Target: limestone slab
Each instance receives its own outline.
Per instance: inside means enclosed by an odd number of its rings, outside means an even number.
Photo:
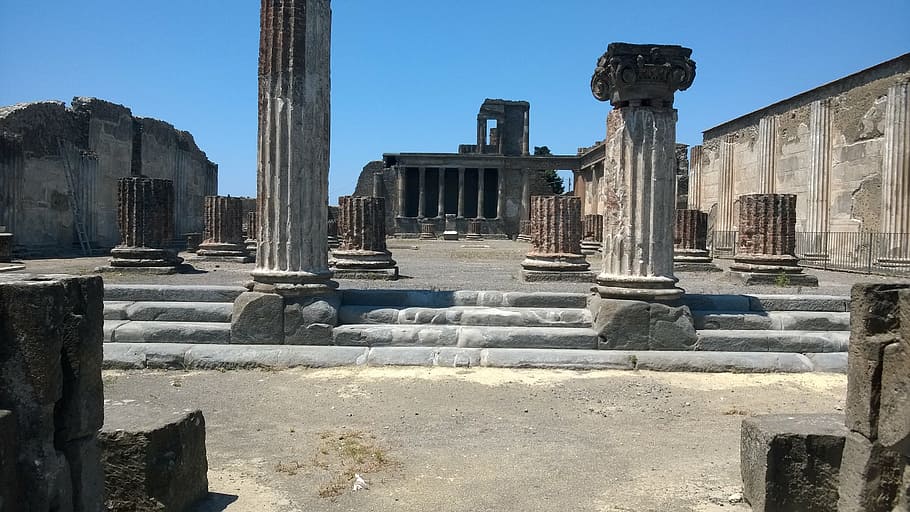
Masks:
[[[111,342],[118,343],[178,343],[201,344],[227,344],[231,342],[231,323],[201,322],[157,322],[131,321],[118,326],[112,331]]]
[[[695,350],[708,351],[776,352],[796,352],[800,353],[817,352],[847,352],[849,341],[849,333],[838,331],[773,331],[751,330],[703,330],[698,332],[698,342]]]
[[[104,288],[105,300],[120,301],[161,301],[184,302],[232,302],[242,293],[247,292],[246,288],[239,286],[193,285],[157,285],[135,284],[107,284]]]

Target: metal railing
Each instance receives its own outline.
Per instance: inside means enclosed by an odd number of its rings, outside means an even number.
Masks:
[[[799,264],[804,267],[817,269],[887,275],[910,275],[910,233],[821,232],[796,232],[796,254],[800,259]],[[738,247],[736,231],[716,231],[709,241],[712,256],[719,259],[731,259],[735,257]]]

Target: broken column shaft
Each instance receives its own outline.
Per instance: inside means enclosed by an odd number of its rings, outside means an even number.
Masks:
[[[172,181],[142,177],[126,177],[118,180],[118,221],[120,233],[120,244],[111,251],[110,267],[103,267],[98,270],[115,271],[133,270],[156,273],[173,273],[182,261],[173,251],[165,248],[165,244],[173,238],[174,224],[174,190]]]
[[[674,267],[675,271],[717,272],[721,270],[713,263],[707,247],[708,214],[699,210],[687,209],[677,209],[674,227]]]
[[[531,200],[531,250],[522,263],[522,276],[527,281],[566,281],[587,282],[592,280],[593,276],[589,271],[589,265],[581,251],[580,243],[581,237],[581,199],[573,196],[533,196]]]
[[[258,230],[258,212],[254,211],[249,211],[247,214],[247,236],[244,242],[247,251],[254,256],[257,250]]]
[[[339,217],[342,240],[340,248],[332,251],[330,266],[337,277],[369,279],[398,279],[398,268],[386,246],[385,211],[385,199],[378,197],[365,197],[345,196],[339,198],[340,213]]]
[[[601,297],[660,301],[675,300],[683,294],[673,273],[673,230],[676,181],[676,129],[677,113],[673,106],[675,91],[689,88],[695,78],[695,64],[690,58],[692,50],[679,46],[612,43],[598,62],[591,84],[592,92],[598,100],[610,102],[614,109],[610,116],[612,126],[608,126],[606,148],[608,160],[618,162],[614,169],[606,169],[599,194],[617,209],[604,221],[603,270],[597,277],[597,290]]]
[[[197,258],[202,260],[221,261],[233,261],[241,263],[246,263],[251,261],[244,244],[242,232],[243,228],[243,199],[234,197],[214,196],[206,196],[205,201],[204,217],[205,221],[204,240],[197,249]]]
[[[583,227],[581,245],[581,251],[585,254],[594,254],[600,251],[602,247],[603,235],[603,215],[597,214],[586,214],[583,220]]]

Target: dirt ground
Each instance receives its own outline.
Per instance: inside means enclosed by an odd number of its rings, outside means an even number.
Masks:
[[[745,504],[731,504],[728,498],[741,491],[739,456],[740,423],[748,414],[842,412],[846,377],[826,374],[773,375],[653,373],[643,372],[417,368],[347,368],[327,370],[200,372],[104,372],[107,407],[155,407],[164,417],[179,410],[201,408],[206,418],[210,489],[215,494],[198,512],[387,511],[685,511],[702,512],[750,510]],[[353,491],[354,475],[360,474],[369,489]]]

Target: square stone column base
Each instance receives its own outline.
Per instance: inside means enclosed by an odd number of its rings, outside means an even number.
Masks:
[[[331,291],[326,293],[301,296],[283,296],[276,293],[246,292],[242,294],[235,300],[231,324],[231,343],[253,345],[257,344],[276,345],[332,345],[333,328],[338,325],[338,311],[341,305],[341,295],[337,292]]]
[[[679,281],[675,277],[657,276],[632,276],[607,274],[601,273],[596,278],[597,285],[595,290],[601,298],[624,299],[652,302],[665,302],[677,300],[683,296],[685,291],[675,285]]]
[[[522,269],[522,279],[526,282],[568,282],[593,283],[595,275],[593,272],[585,271],[539,271]]]
[[[710,262],[678,262],[674,261],[674,272],[722,272],[722,269]]]
[[[197,255],[189,258],[189,261],[202,262],[228,262],[245,264],[255,262],[255,258],[249,255],[240,256],[238,255],[201,255],[197,253]]]
[[[335,278],[342,279],[369,280],[397,280],[399,277],[399,270],[397,266],[391,268],[381,269],[344,269],[332,268],[333,274]]]
[[[799,272],[781,272],[777,273],[755,272],[750,272],[734,270],[729,270],[728,275],[734,280],[746,286],[753,285],[801,286],[818,287],[818,280],[816,276]]]

